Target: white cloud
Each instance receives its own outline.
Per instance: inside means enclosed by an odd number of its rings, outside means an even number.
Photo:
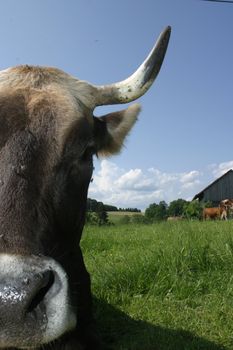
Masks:
[[[116,186],[117,184],[119,188],[124,189],[132,189],[140,182],[143,175],[141,169],[132,169],[130,170],[121,176],[119,178],[116,182]]]
[[[194,170],[187,173],[183,173],[183,175],[181,175],[180,181],[182,185],[181,187],[183,190],[187,190],[192,191],[199,186],[200,182],[201,184],[200,178],[202,174],[199,171],[195,170]]]
[[[166,173],[157,169],[151,168],[145,171],[139,168],[126,170],[121,169],[114,163],[104,159],[100,164],[100,169],[94,176],[94,180],[91,184],[89,191],[89,197],[94,198],[103,202],[121,207],[134,207],[143,208],[147,207],[150,203],[165,200],[168,202],[179,197],[187,198],[190,194],[190,190],[194,190],[196,185],[199,184],[198,180],[199,172],[195,171],[187,173]]]
[[[184,173],[182,177],[181,175],[180,181],[183,183],[188,183],[193,182],[196,178],[200,176],[200,175],[199,171],[194,170],[187,173]]]
[[[151,168],[144,170],[138,168],[134,169],[121,169],[114,163],[104,159],[100,163],[100,170],[94,176],[94,181],[90,184],[89,197],[103,202],[107,204],[111,204],[120,207],[135,207],[145,209],[149,204],[163,200],[167,202],[180,198],[191,200],[195,194],[199,192],[215,179],[215,177],[221,176],[226,171],[233,167],[233,161],[217,164],[208,165],[203,171],[193,170],[186,172],[176,173],[172,173],[163,172],[159,169]]]
[[[212,171],[215,178],[217,178],[221,176],[228,171],[228,170],[233,169],[233,160],[230,161],[221,163],[217,165],[218,164],[213,164],[212,167],[213,171]]]
[[[98,188],[98,192],[104,192],[102,193],[113,191],[114,187],[113,188],[114,182],[119,176],[120,172],[120,170],[116,164],[106,160],[102,160],[100,165],[100,169],[96,175],[94,177],[94,189],[97,190]]]

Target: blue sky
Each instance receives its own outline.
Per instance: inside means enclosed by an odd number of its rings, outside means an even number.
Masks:
[[[143,209],[151,203],[164,199],[170,201],[179,197],[190,199],[210,182],[233,166],[232,112],[233,108],[233,45],[232,41],[233,25],[233,4],[207,2],[196,0],[46,0],[2,0],[0,13],[1,69],[20,64],[34,64],[56,66],[77,77],[98,84],[111,83],[125,78],[131,74],[143,60],[152,47],[161,30],[168,25],[172,25],[172,36],[164,64],[155,84],[139,101],[143,108],[138,122],[131,133],[121,154],[106,160],[96,160],[95,164],[96,168],[89,196],[121,206],[137,206]],[[100,115],[122,107],[117,106],[97,108],[96,114]]]

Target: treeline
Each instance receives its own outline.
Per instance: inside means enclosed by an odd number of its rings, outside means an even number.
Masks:
[[[87,201],[87,211],[91,212],[95,212],[99,209],[100,205],[101,207],[103,206],[106,212],[107,211],[116,211],[119,209],[116,206],[108,205],[98,201],[97,200],[88,198]]]
[[[190,219],[200,219],[202,215],[203,207],[211,207],[214,205],[210,201],[203,204],[196,200],[192,201],[187,201],[183,199],[178,199],[173,201],[169,205],[164,201],[159,202],[159,204],[154,203],[149,205],[149,206],[145,211],[145,218],[151,221],[160,221],[165,220],[169,217],[180,217]]]
[[[94,199],[88,198],[87,201],[87,211],[91,212],[95,212],[98,210],[99,206],[103,206],[105,210],[105,211],[110,212],[118,211],[121,212],[133,212],[137,213],[142,211],[141,210],[137,208],[117,208],[116,206],[105,204]]]
[[[115,206],[109,205],[102,202],[96,201],[98,200],[88,198],[87,200],[87,204],[86,223],[87,223],[95,225],[105,225],[109,224],[108,212],[112,212],[123,211],[132,213],[133,212],[137,213],[141,211],[140,210],[136,208],[128,208],[124,209],[120,208],[119,209]]]
[[[139,213],[142,211],[140,209],[134,208],[119,208],[118,211],[121,212],[126,212],[135,213]]]
[[[148,223],[148,224],[165,220],[169,217],[174,217],[190,219],[201,219],[202,213],[204,207],[212,207],[213,205],[210,201],[203,204],[196,200],[192,201],[187,201],[181,198],[170,202],[168,205],[165,201],[161,201],[158,203],[154,203],[150,204],[148,208],[146,208],[144,215],[140,213],[141,211],[136,208],[128,208],[124,209],[115,207],[116,206],[108,205],[93,199],[88,199],[87,204],[86,223],[96,225],[107,225],[111,224],[108,217],[108,212],[114,211],[115,212],[125,212],[126,214],[119,217],[118,223],[126,224],[129,223],[137,224],[142,223]],[[136,213],[133,216],[132,213]],[[130,213],[130,215],[126,213]]]

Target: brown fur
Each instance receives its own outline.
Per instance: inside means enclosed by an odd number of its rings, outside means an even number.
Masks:
[[[233,199],[225,199],[221,201],[220,201],[219,205],[220,207],[224,207],[228,210],[229,209],[233,209]]]
[[[0,72],[0,99],[2,94],[4,102],[6,97],[16,101],[17,109],[21,108],[20,115],[28,114],[32,130],[38,130],[43,123],[43,128],[47,129],[51,127],[51,120],[49,120],[48,115],[53,115],[56,122],[55,136],[58,145],[63,145],[64,138],[77,120],[84,117],[88,120],[91,128],[94,120],[92,113],[94,104],[93,100],[94,88],[86,82],[80,81],[55,68],[47,67],[35,67],[26,65],[16,67]],[[119,152],[123,144],[125,138],[134,124],[140,111],[140,107],[137,103],[127,109],[119,112],[111,113],[96,120],[104,122],[100,128],[97,128],[99,132],[96,136],[96,140],[102,140],[101,147],[97,146],[97,150],[100,155],[108,156]],[[25,102],[17,105],[17,96],[20,96]]]
[[[108,155],[119,152],[124,140],[135,121],[140,109],[138,105],[134,105],[123,111],[114,113],[99,119],[93,119],[94,89],[86,83],[75,79],[57,69],[25,66],[20,66],[0,72],[0,235],[0,253],[27,255],[41,255],[49,256],[61,264],[68,276],[73,309],[77,317],[77,328],[54,343],[55,350],[70,349],[68,344],[72,343],[72,349],[78,349],[83,343],[83,349],[98,349],[96,338],[90,331],[92,327],[92,307],[89,276],[84,264],[79,244],[85,219],[87,192],[93,169],[92,156],[97,153]],[[30,330],[24,329],[23,339]],[[43,345],[43,349],[53,348],[49,345]]]
[[[213,208],[204,208],[203,211],[203,218],[204,220],[209,219],[219,219],[224,217],[225,218],[226,211],[225,208],[219,207]]]
[[[100,118],[95,118],[96,136],[97,134],[96,141],[97,147],[97,151],[100,156],[108,156],[114,154],[119,153],[121,149],[125,139],[135,122],[140,111],[140,105],[134,104],[127,109],[122,111],[114,112]]]

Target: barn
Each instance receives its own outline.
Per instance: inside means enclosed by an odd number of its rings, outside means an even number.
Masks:
[[[198,200],[203,202],[210,201],[212,202],[214,206],[218,206],[219,202],[224,199],[231,198],[233,198],[233,170],[231,169],[224,174],[220,177],[210,184],[200,192],[194,196],[193,200]]]

